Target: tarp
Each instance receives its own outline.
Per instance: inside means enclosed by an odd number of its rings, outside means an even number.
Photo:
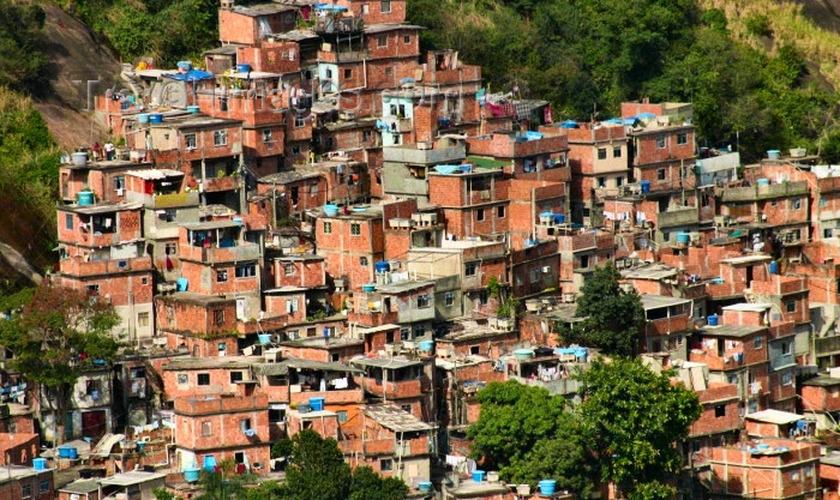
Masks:
[[[213,74],[205,71],[192,69],[184,73],[180,72],[175,74],[169,75],[164,75],[168,78],[183,81],[194,81],[211,79],[215,78]]]

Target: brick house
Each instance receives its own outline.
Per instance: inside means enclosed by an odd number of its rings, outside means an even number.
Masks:
[[[667,353],[671,362],[678,360],[687,360],[687,339],[691,334],[692,326],[692,300],[657,295],[643,294],[640,299],[644,310],[645,322],[642,327],[641,344],[641,352],[652,353]]]
[[[384,355],[358,356],[350,361],[351,365],[359,368],[362,372],[356,375],[356,383],[364,389],[369,401],[390,402],[416,418],[424,422],[434,422],[437,415],[433,389],[435,383],[434,358],[426,355],[417,356],[417,352],[410,352],[406,349],[406,354],[399,355],[403,350],[401,345],[397,356],[392,353]]]
[[[55,498],[54,483],[54,471],[50,469],[39,470],[32,467],[12,465],[4,468],[5,473],[0,480],[0,499],[5,500],[30,499],[37,500],[51,500]]]
[[[840,378],[835,377],[836,371],[832,370],[828,376],[822,375],[801,382],[801,408],[806,416],[816,418],[816,427],[818,431],[825,429],[832,429],[836,426],[836,422],[840,408]]]
[[[340,213],[334,216],[319,215],[315,228],[315,237],[318,242],[318,254],[324,256],[327,264],[327,273],[334,279],[345,279],[344,287],[356,287],[374,281],[373,264],[384,259],[383,213],[380,205],[353,210],[348,208],[345,213]]]
[[[679,378],[685,386],[696,393],[702,407],[702,412],[699,418],[691,425],[687,441],[687,451],[693,454],[693,461],[695,465],[705,462],[709,455],[709,449],[715,446],[720,446],[737,442],[739,432],[742,426],[739,405],[740,400],[737,386],[731,383],[710,381],[708,367],[700,363],[684,362],[678,369]]]

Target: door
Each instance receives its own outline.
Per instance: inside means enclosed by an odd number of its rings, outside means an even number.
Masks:
[[[245,321],[246,311],[246,306],[245,297],[236,297],[236,314],[237,320],[241,321]]]
[[[99,438],[107,432],[107,415],[105,410],[97,410],[82,413],[82,432],[84,437]]]

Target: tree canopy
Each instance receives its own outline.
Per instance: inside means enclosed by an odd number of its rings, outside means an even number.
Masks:
[[[644,312],[638,292],[623,290],[619,284],[620,274],[613,264],[606,264],[595,269],[593,275],[587,279],[581,289],[581,294],[577,299],[576,316],[583,320],[560,332],[563,340],[601,349],[603,353],[608,355],[631,356],[637,352],[639,331],[644,322]]]
[[[0,86],[22,91],[35,92],[48,88],[49,61],[42,48],[41,33],[46,17],[43,9],[34,3],[11,0],[0,0]]]

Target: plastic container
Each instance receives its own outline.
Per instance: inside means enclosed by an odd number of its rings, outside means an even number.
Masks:
[[[306,403],[299,403],[297,406],[297,411],[300,413],[308,413],[312,411],[312,408],[310,404]]]
[[[478,482],[483,482],[484,480],[485,475],[485,471],[481,470],[474,470],[472,473],[472,477],[473,481]]]
[[[779,274],[778,271],[778,263],[775,261],[771,261],[769,264],[769,270],[770,274]]]
[[[203,467],[206,471],[211,472],[215,472],[217,465],[217,461],[215,457],[211,455],[206,455],[203,460]]]
[[[88,159],[88,154],[85,152],[75,152],[71,154],[72,162],[74,166],[79,167],[83,167],[87,165]]]
[[[707,322],[708,326],[718,326],[719,322],[719,317],[716,315],[709,315],[707,319]]]
[[[390,270],[390,265],[388,261],[379,261],[375,263],[375,271],[378,275],[379,274],[391,271]]]
[[[258,341],[261,345],[265,345],[271,342],[271,334],[258,334],[257,337],[258,337]]]
[[[320,411],[324,410],[325,398],[321,397],[314,397],[309,399],[309,405],[313,411]]]
[[[564,213],[554,214],[554,220],[555,224],[564,224],[565,222],[565,215]]]
[[[549,496],[554,495],[556,487],[556,480],[546,479],[548,480],[542,480],[538,483],[541,495],[545,496]]]
[[[434,348],[435,341],[431,340],[425,340],[418,343],[419,349],[422,352],[431,352]]]
[[[187,469],[183,470],[184,480],[189,483],[193,483],[198,482],[200,475],[200,469],[196,468]]]
[[[369,293],[374,292],[376,288],[376,284],[370,283],[371,284],[366,284],[362,285],[362,290],[367,293]]]
[[[159,113],[154,113],[149,115],[149,123],[152,124],[161,124],[163,121],[163,115]]]
[[[191,114],[198,114],[200,111],[200,106],[194,105],[189,105],[191,106],[187,106],[187,111]]]
[[[680,244],[687,245],[690,241],[690,234],[685,232],[679,232],[676,236],[676,240],[678,244]]]
[[[463,164],[459,166],[459,167],[462,173],[471,173],[473,169],[473,168],[472,164]]]
[[[236,67],[237,72],[242,73],[247,73],[251,71],[251,66],[248,64],[237,64]]]
[[[432,483],[428,481],[423,481],[418,483],[418,490],[424,492],[430,492],[432,488]]]
[[[82,191],[78,193],[78,205],[83,206],[89,206],[94,204],[94,193],[91,191]]]
[[[177,67],[181,70],[188,71],[192,69],[192,65],[191,61],[182,60],[177,62]]]
[[[770,184],[770,180],[766,178],[758,178],[756,182],[758,186],[769,186]]]
[[[333,204],[326,204],[323,206],[323,210],[326,216],[332,217],[336,216],[338,213],[338,206]]]
[[[188,289],[189,284],[189,280],[186,278],[178,278],[176,282],[176,290],[179,291],[187,291]]]
[[[776,160],[780,159],[780,150],[769,150],[767,151],[768,159],[772,160]]]
[[[139,124],[148,124],[149,122],[149,118],[150,114],[148,113],[141,113],[137,115],[137,120]]]
[[[33,468],[38,471],[45,470],[46,470],[47,466],[47,460],[43,458],[36,458],[34,459],[33,460]]]
[[[650,189],[651,185],[650,181],[640,181],[640,185],[641,191],[642,194],[646,194],[650,193]]]
[[[144,441],[137,441],[136,444],[136,451],[139,452],[143,452],[145,448],[147,443]]]
[[[529,349],[517,349],[513,351],[514,355],[517,359],[524,360],[532,358],[534,354],[533,350]]]
[[[66,448],[68,457],[67,458],[74,460],[78,458],[78,452],[77,448],[73,447],[68,447]]]

